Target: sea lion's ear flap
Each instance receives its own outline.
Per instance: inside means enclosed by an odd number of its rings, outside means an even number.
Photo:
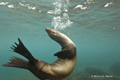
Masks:
[[[58,52],[53,55],[63,59],[70,58],[72,57],[72,53],[71,50],[65,50]]]

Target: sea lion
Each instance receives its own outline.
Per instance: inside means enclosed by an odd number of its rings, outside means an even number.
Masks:
[[[75,44],[71,41],[71,39],[67,37],[67,36],[62,33],[49,28],[47,28],[46,31],[51,39],[55,40],[57,42],[62,46],[62,50],[54,54],[54,56],[57,56],[58,58],[59,59],[52,64],[49,64],[43,61],[37,59],[33,57],[29,51],[27,49],[19,38],[18,39],[19,43],[18,45],[15,41],[15,45],[17,46],[12,45],[12,47],[10,47],[14,50],[13,51],[23,56],[29,60],[27,62],[26,60],[16,57],[12,57],[9,63],[5,64],[3,64],[3,66],[10,67],[14,67],[26,69],[30,71],[37,77],[42,80],[48,79],[53,80],[61,80],[67,77],[73,70],[75,66],[76,62],[76,48]]]

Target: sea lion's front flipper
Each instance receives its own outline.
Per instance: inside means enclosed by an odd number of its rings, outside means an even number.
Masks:
[[[63,59],[70,58],[68,59],[72,58],[72,54],[73,55],[71,51],[72,50],[65,50],[58,52],[53,55]]]
[[[18,45],[15,41],[16,46],[12,45],[11,50],[12,48],[14,52],[18,53],[23,56],[27,58],[28,59],[30,63],[34,64],[35,59],[27,49],[19,38],[18,39],[19,43]]]

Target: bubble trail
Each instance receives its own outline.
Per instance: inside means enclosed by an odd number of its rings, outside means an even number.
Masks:
[[[54,10],[52,10],[48,11],[49,14],[53,14],[54,15],[53,19],[51,23],[55,30],[62,30],[70,26],[72,25],[70,24],[74,23],[69,19],[68,10],[69,0],[57,0],[57,1],[53,3],[54,7],[55,7]]]

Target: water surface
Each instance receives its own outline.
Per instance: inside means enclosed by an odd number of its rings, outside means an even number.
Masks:
[[[21,55],[12,52],[10,48],[10,46],[16,42],[17,42],[17,38],[20,38],[28,49],[33,55],[34,56],[39,59],[45,61],[49,63],[53,63],[57,58],[52,55],[57,52],[61,50],[61,49],[60,45],[49,38],[45,30],[48,27],[59,31],[62,32],[71,38],[76,45],[77,47],[77,63],[73,74],[84,70],[85,68],[90,67],[98,68],[109,72],[109,68],[112,64],[120,61],[120,4],[120,0],[68,0],[64,1],[56,0],[6,0],[0,0],[0,62],[1,60],[0,65],[6,63],[11,56],[17,56],[23,58]],[[29,71],[15,68],[8,68],[1,66],[0,67],[0,80],[40,80],[33,76]],[[68,7],[66,7],[62,5],[60,9],[62,11],[59,13],[54,13],[56,6],[53,4],[57,2],[63,4],[64,4]],[[57,18],[58,22],[55,22],[59,24],[60,25],[55,24],[54,18]],[[64,18],[63,14],[66,13],[67,17]],[[58,6],[57,11],[59,8]]]

